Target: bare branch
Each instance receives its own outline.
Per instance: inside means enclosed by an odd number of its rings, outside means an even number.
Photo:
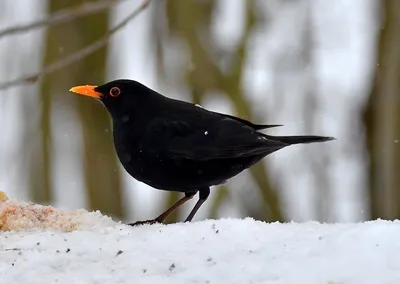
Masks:
[[[122,21],[117,25],[114,28],[110,29],[106,35],[95,42],[78,51],[73,53],[66,57],[54,63],[47,66],[40,71],[33,74],[24,76],[20,78],[9,81],[8,82],[0,83],[0,91],[8,88],[26,83],[33,83],[37,81],[40,77],[53,72],[66,66],[72,63],[80,60],[93,53],[99,49],[107,44],[111,36],[126,25],[143,11],[150,4],[151,0],[144,0],[140,6],[138,7]]]
[[[100,0],[95,2],[91,2],[65,9],[51,15],[48,18],[39,20],[25,25],[14,26],[9,28],[4,29],[0,31],[0,38],[14,34],[25,32],[41,27],[46,26],[58,24],[75,19],[76,18],[88,15],[99,12],[126,1],[127,0]]]

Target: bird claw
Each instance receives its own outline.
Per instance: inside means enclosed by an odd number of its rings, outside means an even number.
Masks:
[[[150,225],[158,223],[163,223],[159,221],[160,220],[154,219],[152,220],[139,221],[132,223],[127,224],[131,226],[136,226],[148,224]]]

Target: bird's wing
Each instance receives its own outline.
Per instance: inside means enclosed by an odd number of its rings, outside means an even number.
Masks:
[[[256,130],[260,130],[270,128],[279,127],[284,125],[277,125],[260,124],[256,124],[244,119],[237,117],[221,113],[215,112],[214,113],[231,119],[236,120]]]
[[[263,134],[257,132],[253,129],[244,124],[229,118],[219,118],[206,122],[200,119],[183,120],[175,119],[154,119],[147,127],[148,130],[144,136],[142,142],[144,146],[163,155],[173,158],[183,158],[197,160],[206,160],[222,158],[233,158],[263,154],[268,154],[288,145],[287,144],[266,138]]]

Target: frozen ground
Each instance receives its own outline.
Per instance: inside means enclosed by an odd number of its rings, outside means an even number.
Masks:
[[[189,224],[155,225],[132,228],[115,222],[97,212],[90,213],[84,210],[62,212],[50,207],[8,201],[0,203],[0,283],[145,283],[211,283],[226,284],[243,283],[350,284],[400,284],[400,222],[378,221],[353,224],[322,224],[314,222],[300,223],[266,223],[248,219],[231,219],[199,221]]]

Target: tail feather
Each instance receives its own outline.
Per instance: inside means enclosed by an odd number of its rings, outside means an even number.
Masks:
[[[268,136],[266,135],[267,138],[273,140],[282,142],[290,145],[294,144],[309,143],[324,142],[329,141],[337,139],[333,137],[313,136]]]

